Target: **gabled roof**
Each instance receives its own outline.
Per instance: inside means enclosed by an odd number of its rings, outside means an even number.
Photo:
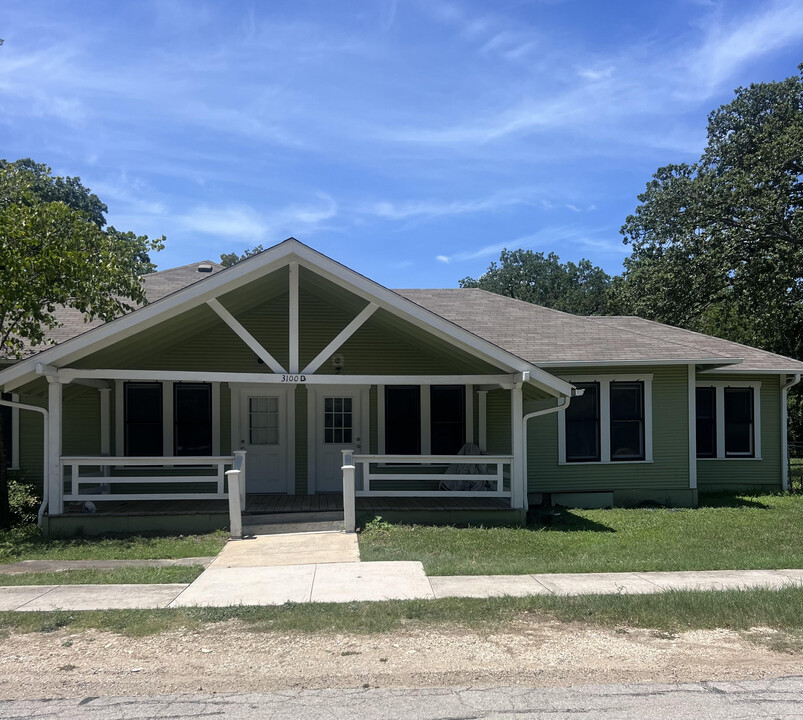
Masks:
[[[27,376],[33,377],[38,363],[63,367],[88,354],[108,346],[133,332],[146,329],[253,281],[293,262],[309,269],[433,335],[494,365],[512,372],[530,372],[530,381],[555,395],[569,395],[573,392],[570,384],[540,369],[517,355],[415,303],[316,251],[293,238],[288,239],[233,266],[212,273],[204,280],[171,292],[189,273],[188,266],[176,269],[174,276],[164,275],[165,281],[152,285],[154,293],[164,293],[160,299],[108,323],[102,324],[28,358],[0,372],[0,384],[19,383]]]
[[[399,294],[541,367],[565,367],[606,364],[652,364],[691,363],[718,366],[724,371],[751,372],[803,372],[802,362],[740,344],[634,317],[578,316],[473,288],[464,289],[398,290]]]

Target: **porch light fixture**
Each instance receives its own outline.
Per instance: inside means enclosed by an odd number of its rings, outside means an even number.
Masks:
[[[344,366],[345,362],[344,356],[340,354],[336,354],[332,356],[332,365],[334,369],[336,374],[340,374]]]

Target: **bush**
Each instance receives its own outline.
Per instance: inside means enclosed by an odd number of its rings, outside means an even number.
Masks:
[[[8,485],[9,505],[10,511],[11,527],[25,525],[36,522],[41,499],[33,485],[25,482],[21,477],[15,477],[9,472]]]

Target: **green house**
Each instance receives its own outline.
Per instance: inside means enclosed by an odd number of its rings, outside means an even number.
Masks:
[[[185,531],[228,526],[233,506],[247,518],[294,512],[353,512],[429,522],[522,522],[533,505],[598,506],[656,503],[694,507],[699,489],[786,489],[786,393],[800,379],[803,363],[746,346],[632,317],[578,317],[474,289],[390,290],[291,238],[228,269],[207,261],[157,273],[144,278],[149,304],[109,323],[85,324],[78,313],[62,309],[52,345],[5,364],[0,373],[10,466],[46,490],[40,523],[49,534],[144,530]]]

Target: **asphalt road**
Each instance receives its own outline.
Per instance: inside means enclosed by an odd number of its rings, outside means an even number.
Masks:
[[[202,718],[243,720],[475,720],[496,718],[605,719],[671,719],[752,720],[758,718],[803,718],[803,676],[776,679],[673,684],[606,685],[569,688],[539,688],[517,687],[500,688],[297,690],[269,693],[238,693],[102,698],[21,700],[0,702],[0,718],[54,718],[58,720],[128,720]]]

